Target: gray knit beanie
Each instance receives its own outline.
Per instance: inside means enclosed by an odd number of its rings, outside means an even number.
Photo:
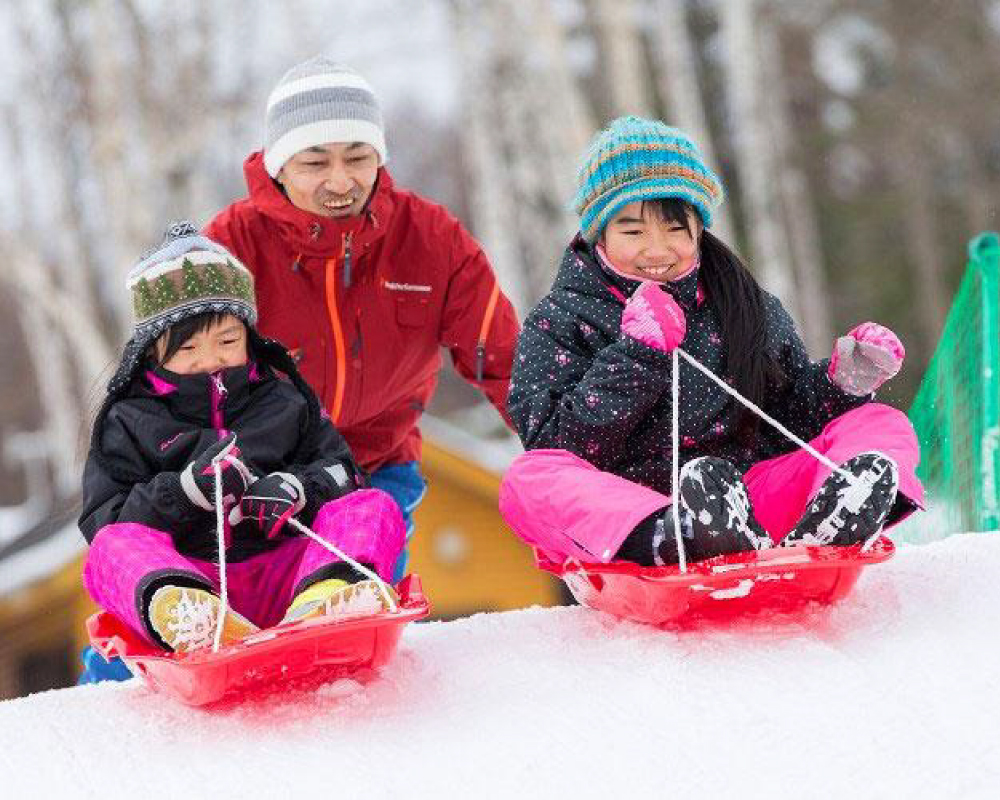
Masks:
[[[386,163],[387,155],[381,109],[372,88],[364,78],[349,68],[323,57],[315,57],[294,67],[284,75],[268,98],[266,111],[264,159],[265,168],[272,177],[276,177],[285,162],[295,154],[310,147],[331,143],[363,142],[371,145],[377,152],[380,164]]]

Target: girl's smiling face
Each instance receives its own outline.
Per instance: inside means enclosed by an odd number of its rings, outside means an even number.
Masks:
[[[637,280],[649,280],[660,282],[677,280],[690,272],[698,262],[701,225],[699,216],[690,208],[686,208],[686,222],[664,218],[660,204],[654,201],[636,201],[621,208],[606,226],[601,238],[604,254],[617,271]]]
[[[164,361],[163,356],[167,351],[167,331],[155,344],[155,353],[164,368],[177,374],[186,375],[212,373],[224,368],[246,365],[248,359],[246,327],[240,319],[231,314],[224,314],[218,319],[214,319],[204,328],[195,332],[187,339]]]

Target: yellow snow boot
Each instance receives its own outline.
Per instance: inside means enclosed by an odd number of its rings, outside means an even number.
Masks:
[[[281,623],[286,623],[323,615],[345,618],[374,615],[389,609],[389,604],[377,581],[370,579],[352,583],[339,579],[327,579],[307,587],[294,598]],[[395,603],[398,597],[390,585],[385,587]]]
[[[176,652],[188,652],[212,647],[221,603],[216,595],[205,589],[167,585],[156,590],[149,605],[148,615],[151,626],[167,645]],[[228,644],[242,639],[260,630],[255,625],[229,607],[224,621],[221,644]]]

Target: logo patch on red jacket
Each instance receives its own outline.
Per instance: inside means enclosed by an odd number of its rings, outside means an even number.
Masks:
[[[433,288],[429,285],[392,282],[383,279],[383,287],[392,291],[424,293],[430,293]]]

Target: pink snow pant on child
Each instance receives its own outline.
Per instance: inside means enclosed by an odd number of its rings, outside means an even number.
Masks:
[[[564,449],[531,450],[516,459],[502,480],[499,503],[502,517],[521,539],[559,562],[570,557],[589,562],[612,560],[626,537],[643,519],[670,505],[671,497],[600,469]],[[924,502],[923,488],[915,473],[920,449],[911,424],[904,414],[886,405],[870,403],[833,419],[810,445],[838,465],[865,451],[877,450],[895,459],[899,469],[899,493],[910,502],[891,521],[898,522]],[[777,542],[791,531],[831,471],[805,450],[796,451],[754,464],[744,477],[756,518]]]
[[[137,523],[116,523],[102,527],[91,544],[84,570],[84,583],[94,601],[153,642],[145,611],[147,589],[154,583],[164,586],[174,575],[185,585],[199,585],[219,592],[218,564],[183,556],[177,552],[169,534]],[[298,535],[283,540],[277,548],[239,562],[227,564],[227,595],[232,608],[262,628],[278,624],[296,593],[322,577],[326,569],[342,560],[310,538]],[[405,528],[399,508],[389,495],[377,489],[364,489],[323,505],[313,521],[312,530],[359,562],[374,566],[374,571],[386,581],[391,580],[392,568],[405,542]]]

